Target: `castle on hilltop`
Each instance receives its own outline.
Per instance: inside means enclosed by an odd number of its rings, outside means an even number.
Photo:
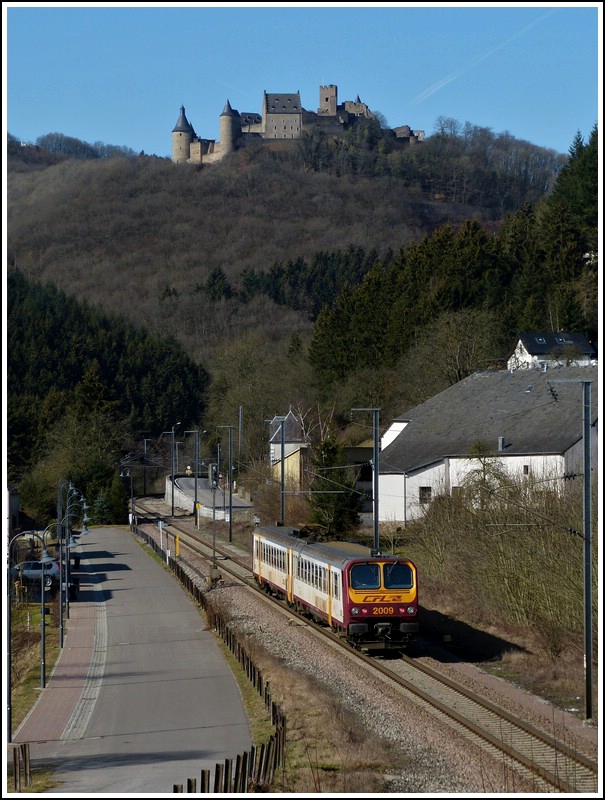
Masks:
[[[262,114],[251,112],[240,113],[232,108],[228,99],[220,116],[220,141],[198,137],[185,114],[185,107],[181,106],[178,120],[172,132],[172,159],[174,163],[209,164],[218,162],[227,155],[255,140],[284,142],[298,139],[305,132],[321,131],[338,137],[361,120],[376,119],[374,115],[360,99],[338,103],[338,91],[335,85],[320,86],[319,108],[316,112],[308,111],[301,106],[300,92],[281,94],[263,92]],[[400,145],[411,145],[424,141],[424,131],[411,129],[407,124],[390,130],[394,138]]]

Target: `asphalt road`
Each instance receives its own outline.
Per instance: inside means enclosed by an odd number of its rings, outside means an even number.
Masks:
[[[94,640],[90,665],[78,704],[66,728],[55,739],[32,745],[32,757],[50,764],[62,786],[56,791],[81,794],[108,793],[172,793],[174,784],[186,784],[188,778],[200,779],[200,771],[250,749],[251,743],[248,721],[235,680],[202,616],[171,574],[144,552],[127,531],[115,528],[97,528],[81,541],[80,594],[71,605],[72,615],[85,614]],[[63,687],[51,678],[44,692],[60,693]],[[75,636],[70,643],[69,619],[65,647],[79,644]],[[35,720],[35,708],[29,726]]]

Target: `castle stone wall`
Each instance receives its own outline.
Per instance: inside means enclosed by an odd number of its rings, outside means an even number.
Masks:
[[[287,113],[285,114],[267,114],[263,138],[268,139],[290,139],[299,138],[301,133],[301,114]]]
[[[183,106],[181,115],[173,132],[173,162],[178,163],[216,163],[240,147],[259,139],[268,142],[287,142],[299,139],[304,131],[312,132],[318,130],[330,135],[338,136],[361,118],[372,119],[374,115],[358,96],[355,101],[346,101],[339,106],[337,85],[320,85],[319,106],[317,114],[301,107],[299,93],[287,94],[264,94],[262,116],[247,111],[243,119],[238,111],[232,110],[228,100],[220,120],[220,142],[199,139],[186,119]],[[407,125],[392,129],[391,134],[401,147],[424,141],[424,131],[412,129]]]
[[[181,132],[173,132],[173,161],[176,163],[185,163],[189,160],[190,154],[191,136],[189,133]]]

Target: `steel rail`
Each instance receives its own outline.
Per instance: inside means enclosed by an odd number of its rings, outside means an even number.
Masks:
[[[298,614],[282,600],[263,592],[255,582],[251,569],[251,561],[237,558],[231,550],[215,547],[221,558],[221,570],[258,593],[261,597],[283,613],[305,620],[317,634],[341,648],[346,654],[387,679],[396,687],[455,725],[459,731],[467,731],[474,737],[518,764],[524,775],[532,780],[542,780],[545,787],[554,787],[562,793],[597,792],[598,765],[591,759],[566,743],[539,729],[436,671],[405,656],[395,662],[396,668],[387,668],[375,658],[356,650],[329,629],[314,625],[308,617]],[[213,547],[204,542],[199,532],[193,534],[173,519],[167,526],[178,532],[182,545],[211,562]],[[147,514],[156,515],[151,510],[146,510]]]

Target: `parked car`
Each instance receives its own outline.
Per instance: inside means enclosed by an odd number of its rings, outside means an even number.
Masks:
[[[43,574],[48,579],[56,583],[59,583],[61,573],[59,560],[54,560],[47,563],[39,561],[26,561],[14,566],[11,570],[11,574],[16,578],[30,582],[40,581]]]

